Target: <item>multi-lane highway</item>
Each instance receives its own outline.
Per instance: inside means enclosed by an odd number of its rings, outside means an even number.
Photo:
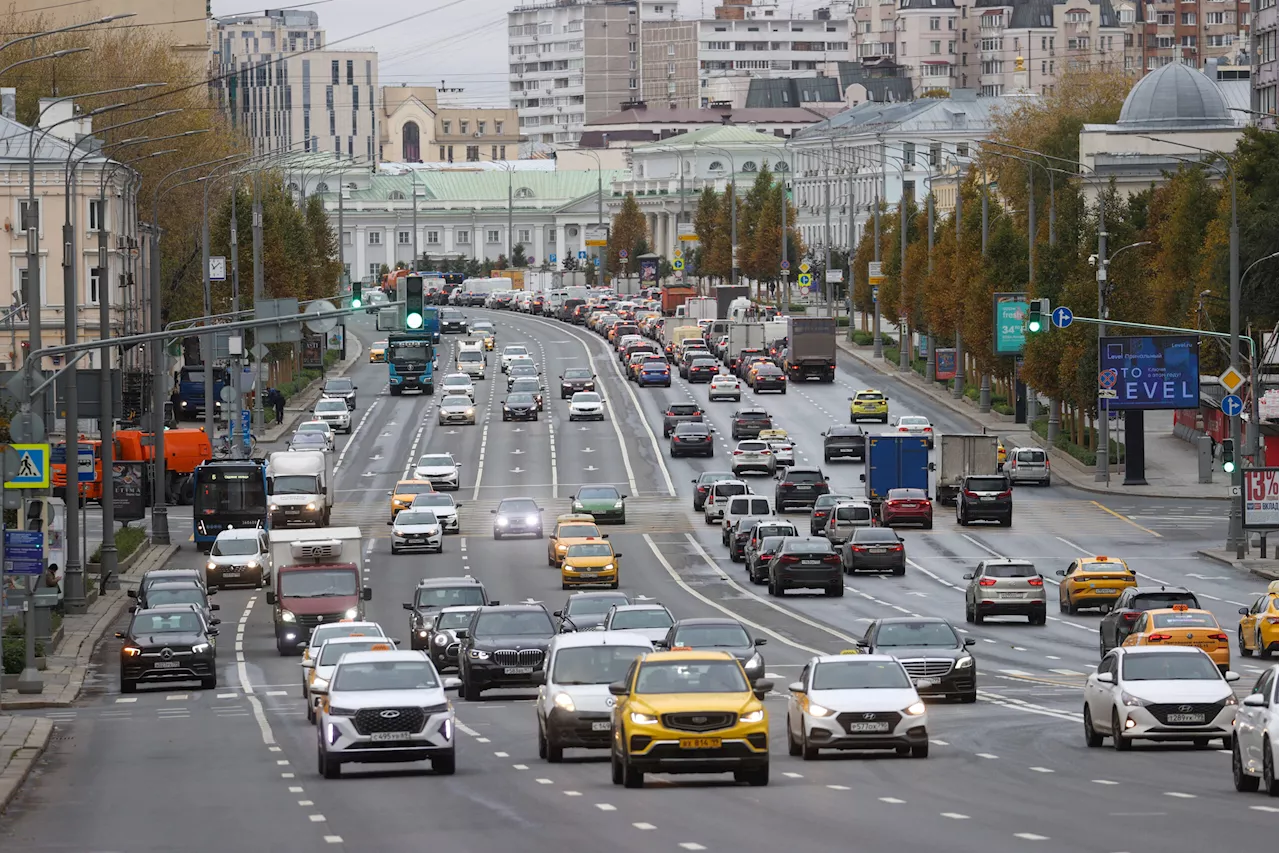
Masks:
[[[438,427],[433,397],[388,395],[385,365],[360,364],[350,374],[360,389],[354,434],[338,438],[335,524],[359,526],[365,532],[371,617],[407,641],[406,602],[419,578],[472,573],[503,603],[535,600],[555,608],[567,597],[539,539],[493,540],[491,510],[503,496],[533,496],[551,524],[579,484],[613,483],[629,495],[626,525],[609,532],[621,558],[623,591],[663,602],[678,617],[733,615],[766,640],[773,771],[768,788],[737,786],[722,777],[652,776],[644,791],[612,786],[606,756],[572,752],[562,765],[538,760],[532,693],[494,691],[477,704],[456,700],[460,737],[457,775],[439,778],[415,768],[345,767],[341,780],[325,781],[316,772],[316,731],[305,719],[298,658],[278,656],[262,592],[222,591],[219,689],[154,688],[120,696],[115,642],[105,641],[88,694],[78,707],[57,712],[58,733],[44,766],[0,823],[0,845],[16,850],[219,851],[232,850],[472,851],[671,850],[1049,851],[1103,853],[1257,847],[1276,842],[1275,799],[1233,791],[1229,756],[1215,749],[1140,746],[1127,753],[1086,748],[1081,727],[1082,683],[1098,660],[1097,613],[1059,614],[1051,588],[1048,624],[1032,627],[1022,619],[965,625],[962,575],[985,557],[1030,558],[1048,578],[1076,557],[1101,554],[1125,558],[1144,583],[1188,586],[1230,630],[1264,583],[1194,557],[1196,549],[1223,537],[1219,509],[1174,501],[1113,501],[1060,486],[1017,489],[1013,528],[957,527],[942,507],[932,531],[903,530],[909,562],[905,577],[853,576],[840,599],[798,592],[771,599],[728,559],[717,532],[691,510],[691,481],[701,471],[728,470],[730,403],[707,404],[705,386],[639,389],[625,381],[605,342],[589,331],[538,317],[473,311],[497,322],[498,344],[526,343],[548,380],[547,409],[537,423],[502,423],[503,382],[495,361],[477,388],[477,425]],[[976,641],[980,695],[977,704],[930,704],[932,748],[927,762],[837,753],[809,763],[787,756],[783,731],[786,690],[810,655],[848,649],[876,616],[945,616]],[[927,414],[939,432],[971,431],[970,425],[901,384],[864,372],[843,356],[835,385],[793,385],[788,395],[755,397],[797,441],[797,463],[822,464],[820,430],[846,419],[853,390],[876,386],[890,395],[891,415]],[[443,555],[390,555],[388,493],[426,450],[452,453],[461,464],[461,535],[447,537]],[[689,399],[705,405],[719,441],[714,459],[670,460],[660,430],[665,404]],[[605,422],[571,423],[555,389],[565,367],[594,366],[608,404]],[[824,465],[834,492],[860,493],[861,463]],[[1265,664],[1235,658],[1244,694]],[[189,542],[172,565],[204,565]],[[377,335],[362,318],[353,332],[367,343]],[[442,371],[451,362],[451,337],[439,353]],[[758,491],[772,496],[772,482],[761,478]]]

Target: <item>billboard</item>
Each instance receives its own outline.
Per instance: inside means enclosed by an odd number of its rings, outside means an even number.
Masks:
[[[998,356],[1020,355],[1025,348],[1026,334],[1026,325],[1029,315],[1027,293],[994,293],[993,298],[993,342],[994,354]]]
[[[1244,529],[1275,530],[1280,527],[1280,468],[1242,468],[1243,482],[1241,494],[1243,525]]]
[[[1199,408],[1199,341],[1196,335],[1103,337],[1099,341],[1099,365],[1100,387],[1108,387],[1115,395],[1108,394],[1110,409],[1146,410]],[[1103,382],[1104,376],[1110,380],[1110,385]]]
[[[954,379],[957,373],[956,348],[935,348],[935,378],[940,381]]]

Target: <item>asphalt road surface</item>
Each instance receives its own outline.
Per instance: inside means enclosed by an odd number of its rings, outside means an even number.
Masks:
[[[419,578],[470,572],[503,602],[542,601],[554,609],[567,597],[545,559],[545,540],[492,540],[490,510],[502,496],[532,495],[554,520],[578,484],[613,483],[629,495],[628,523],[609,532],[622,557],[622,589],[663,602],[679,617],[733,615],[761,637],[776,695],[770,698],[774,770],[768,788],[737,786],[722,776],[652,776],[644,791],[610,785],[607,755],[571,751],[563,765],[538,760],[531,692],[495,691],[479,703],[456,702],[460,733],[458,775],[438,778],[419,767],[347,766],[340,781],[324,781],[316,771],[314,729],[305,720],[298,658],[277,655],[265,598],[256,591],[222,591],[219,688],[211,691],[158,687],[120,696],[116,641],[105,640],[82,703],[56,713],[56,739],[25,791],[0,821],[0,848],[25,851],[125,851],[129,853],[334,850],[562,853],[567,850],[658,851],[893,851],[1119,853],[1275,848],[1276,800],[1232,791],[1229,756],[1216,749],[1140,746],[1128,753],[1086,749],[1080,723],[1083,678],[1097,662],[1097,614],[1062,615],[1051,604],[1048,624],[1036,628],[1019,619],[964,626],[962,574],[990,555],[1032,559],[1047,577],[1081,554],[1124,557],[1144,581],[1195,588],[1229,631],[1264,583],[1194,557],[1195,550],[1223,539],[1225,504],[1100,498],[1059,485],[1017,489],[1013,528],[957,527],[942,507],[932,531],[904,530],[909,563],[905,577],[852,577],[840,600],[797,591],[771,600],[728,560],[717,533],[691,511],[691,481],[700,471],[727,468],[730,402],[708,406],[719,442],[715,459],[670,460],[661,433],[661,411],[669,401],[706,401],[705,386],[639,390],[623,381],[615,360],[594,333],[543,319],[471,310],[497,321],[499,345],[528,344],[553,390],[563,368],[591,364],[601,379],[609,410],[604,423],[571,423],[554,389],[538,423],[501,423],[502,380],[496,364],[477,387],[478,425],[438,427],[433,397],[388,396],[385,365],[360,364],[351,373],[359,389],[355,434],[339,438],[335,525],[359,525],[366,535],[370,617],[407,640],[406,602]],[[849,648],[874,616],[943,615],[976,640],[980,695],[976,705],[930,704],[931,753],[927,762],[841,753],[806,763],[785,753],[783,693],[810,655]],[[847,398],[856,388],[877,387],[891,395],[891,414],[926,414],[940,433],[974,429],[901,383],[870,375],[843,356],[835,385],[793,385],[789,394],[756,398],[798,442],[797,463],[821,464],[820,429],[847,420]],[[443,555],[390,555],[387,492],[425,450],[453,453],[461,463],[462,534],[448,537]],[[858,491],[862,464],[826,465],[833,491]],[[1262,664],[1236,658],[1241,694],[1254,682]],[[172,565],[199,566],[203,560],[186,541]],[[350,329],[366,343],[381,336],[361,317]],[[446,337],[439,365],[447,373],[454,338]],[[186,539],[189,523],[173,518],[175,537]]]

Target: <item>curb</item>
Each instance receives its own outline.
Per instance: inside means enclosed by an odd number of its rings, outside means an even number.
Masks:
[[[1071,487],[1088,493],[1116,497],[1140,497],[1161,499],[1228,502],[1231,496],[1191,495],[1151,491],[1136,491],[1147,487],[1135,487],[1134,491],[1122,491],[1103,489],[1092,485],[1092,481],[1082,481],[1064,472],[1063,463],[1069,470],[1071,465],[1081,465],[1077,460],[1053,446],[1026,425],[1020,424],[1008,424],[1026,431],[1030,439],[1048,452],[1055,461],[1062,463],[1054,474]],[[904,372],[866,356],[846,342],[838,339],[837,347],[852,358],[881,374],[909,382],[915,388],[954,413],[971,420],[979,413],[957,404],[952,397],[941,395],[927,385],[914,370]],[[1002,425],[981,425],[999,431]],[[1072,471],[1073,475],[1080,472]]]
[[[47,748],[53,732],[53,721],[40,717],[35,722],[22,747],[16,749],[0,774],[0,814],[2,814],[17,795],[36,764]]]
[[[1240,571],[1244,571],[1261,578],[1269,580],[1275,580],[1280,579],[1280,573],[1274,565],[1249,565],[1250,561],[1237,561],[1217,552],[1205,550],[1196,550],[1197,555],[1219,564],[1229,566]]]

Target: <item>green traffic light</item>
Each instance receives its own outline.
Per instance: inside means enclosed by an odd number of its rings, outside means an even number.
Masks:
[[[1224,472],[1229,473],[1234,473],[1236,466],[1234,460],[1228,460],[1223,462],[1223,466]]]
[[[406,318],[406,325],[411,329],[420,329],[423,325],[423,319],[422,315],[415,313],[409,313]]]
[[[362,305],[362,301],[360,297],[353,297],[352,300],[351,307],[356,308],[360,308]]]
[[[1040,318],[1036,317],[1031,319],[1028,325],[1029,332],[1036,333],[1041,331],[1042,325]]]

